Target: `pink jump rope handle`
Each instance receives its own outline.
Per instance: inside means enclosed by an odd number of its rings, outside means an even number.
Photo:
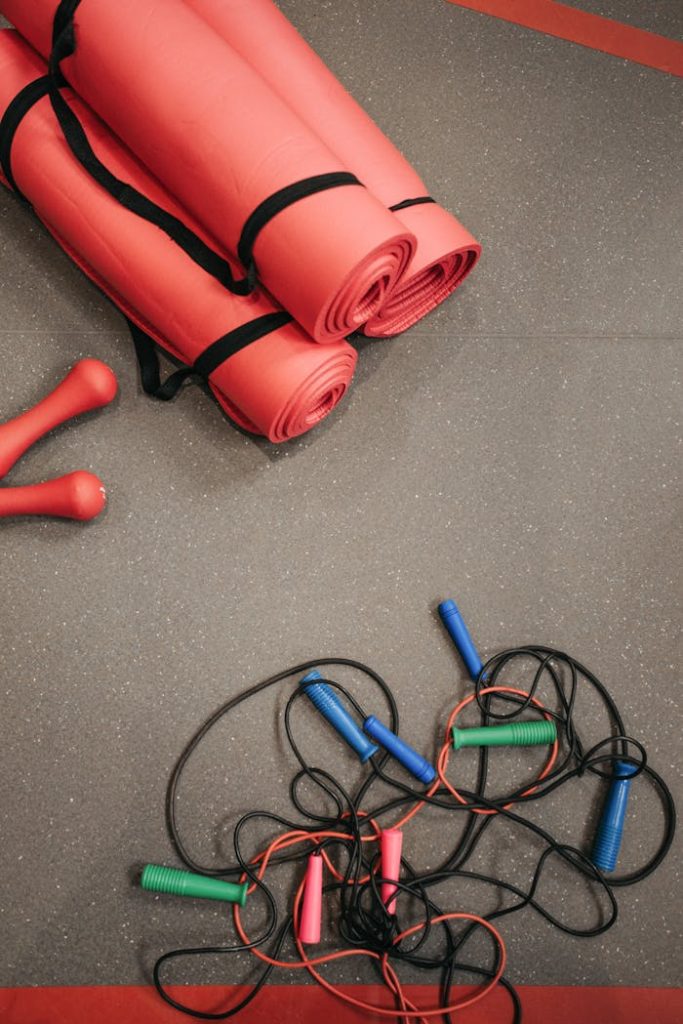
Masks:
[[[299,938],[302,943],[320,943],[321,933],[323,873],[323,858],[318,854],[311,854],[308,859],[301,913],[299,931]]]
[[[46,515],[81,520],[89,520],[95,518],[102,510],[106,503],[105,489],[100,479],[92,473],[80,470],[36,485],[0,488],[0,517],[28,515]]]
[[[394,879],[398,881],[400,877],[401,858],[403,835],[402,831],[397,829],[390,829],[382,832],[380,838],[381,860],[381,876],[386,879]],[[389,882],[382,882],[381,887],[381,898],[389,914],[395,913],[397,887]]]
[[[32,444],[55,427],[69,419],[107,404],[113,400],[117,391],[117,382],[113,371],[104,363],[95,359],[83,359],[76,364],[58,386],[34,407],[0,426],[0,480],[5,475]]]

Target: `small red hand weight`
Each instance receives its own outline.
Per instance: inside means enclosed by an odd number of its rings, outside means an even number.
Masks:
[[[0,517],[32,515],[47,515],[84,521],[94,519],[103,509],[106,503],[106,495],[104,486],[99,478],[92,473],[80,470],[39,484],[19,487],[0,487]]]
[[[52,429],[69,419],[107,404],[113,400],[117,391],[117,381],[113,372],[103,361],[88,358],[79,361],[56,388],[35,406],[22,414],[0,426],[0,480],[5,475],[31,445]]]

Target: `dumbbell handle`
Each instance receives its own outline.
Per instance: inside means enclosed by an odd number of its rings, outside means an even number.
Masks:
[[[83,359],[78,362],[56,388],[32,408],[0,426],[0,479],[5,476],[22,455],[40,438],[57,426],[69,419],[107,404],[113,400],[117,390],[117,382],[113,371],[104,363],[95,359]]]
[[[37,515],[46,515],[79,520],[89,520],[95,518],[104,508],[106,501],[105,489],[100,479],[93,474],[85,471],[78,471],[35,485],[20,487],[0,487],[0,518],[14,516]]]

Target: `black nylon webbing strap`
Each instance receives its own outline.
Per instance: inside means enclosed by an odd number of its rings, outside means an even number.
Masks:
[[[158,353],[153,339],[132,321],[128,321],[140,367],[142,387],[145,393],[159,400],[168,401],[174,397],[188,378],[199,377],[205,380],[224,362],[239,351],[261,338],[292,321],[291,315],[283,311],[265,315],[248,322],[222,336],[206,348],[192,366],[182,366],[161,383]]]
[[[266,335],[293,321],[293,316],[283,311],[264,315],[246,323],[223,336],[213,343],[198,357],[193,366],[193,371],[205,379],[226,360],[239,351]]]
[[[63,36],[69,42],[71,47],[70,52],[72,53],[75,48],[75,41],[73,19],[76,10],[80,4],[82,0],[61,0],[54,16],[52,31],[52,45],[54,47],[58,39]]]
[[[0,165],[4,176],[13,190],[24,198],[13,176],[11,162],[11,150],[15,134],[21,122],[30,109],[42,98],[48,94],[50,87],[50,80],[48,75],[31,82],[21,90],[7,108],[0,122]]]
[[[350,185],[363,186],[354,174],[346,172],[333,172],[307,178],[280,189],[258,205],[244,224],[237,249],[238,257],[245,267],[254,266],[253,250],[258,234],[273,217],[294,203],[304,198],[333,188]]]
[[[395,212],[417,205],[436,203],[436,200],[429,196],[419,197],[405,200],[389,207],[390,211]]]
[[[162,401],[168,401],[175,396],[186,379],[192,375],[193,371],[191,367],[185,365],[170,375],[162,385],[161,380],[159,359],[154,340],[131,320],[127,319],[140,369],[142,386],[145,393],[150,396]]]

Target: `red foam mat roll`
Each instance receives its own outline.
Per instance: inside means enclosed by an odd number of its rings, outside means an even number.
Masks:
[[[192,363],[212,342],[244,324],[279,310],[263,291],[244,298],[232,294],[198,266],[159,229],[124,209],[94,182],[73,157],[64,140],[47,96],[30,108],[16,130],[11,151],[12,176],[43,222],[86,273],[95,280],[125,313],[183,363]],[[342,397],[352,377],[357,358],[354,349],[343,341],[316,345],[297,324],[289,322],[232,355],[209,375],[209,385],[221,405],[241,426],[279,442],[303,433],[326,415]],[[200,231],[201,230],[83,103],[66,92],[70,104],[78,114],[98,155],[123,179]],[[0,119],[19,92],[47,71],[44,62],[11,30],[0,31]]]
[[[427,188],[416,172],[270,0],[185,0],[186,4],[205,19],[261,76],[387,208],[427,194]],[[477,262],[481,249],[474,237],[449,213],[435,203],[406,206],[396,214],[406,228],[418,238],[418,248],[407,274],[363,329],[370,336],[393,335],[409,327],[447,297],[461,283]]]
[[[70,85],[228,252],[236,255],[243,228],[257,207],[281,190],[307,178],[349,172],[345,165],[232,48],[181,0],[77,0],[72,4],[75,51],[60,66]],[[273,216],[256,236],[253,253],[262,283],[317,341],[336,340],[357,329],[380,308],[404,272],[414,252],[415,238],[363,185],[347,184],[304,197]],[[0,0],[0,10],[40,54],[48,58],[58,0]]]

